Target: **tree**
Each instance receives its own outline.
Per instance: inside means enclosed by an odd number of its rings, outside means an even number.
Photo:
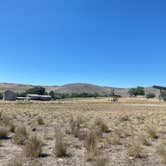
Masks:
[[[52,98],[53,100],[55,98],[55,94],[54,91],[50,91],[49,94]]]
[[[115,89],[112,89],[111,94],[110,94],[112,98],[112,102],[118,102],[118,101],[120,97],[120,95],[116,95],[115,93]]]
[[[131,97],[134,96],[134,97],[137,96],[137,89],[135,88],[131,88],[131,90],[130,88],[128,92]]]
[[[146,96],[147,99],[154,98],[157,96],[153,93],[147,93]]]
[[[129,89],[128,93],[129,93],[130,96],[134,96],[134,97],[138,95],[144,96],[145,94],[144,88],[142,87],[136,87],[138,88],[133,88]]]
[[[137,87],[137,88],[136,92],[137,90],[137,95],[139,95],[144,96],[145,94],[144,87]]]
[[[45,95],[46,93],[46,92],[45,88],[40,86],[36,86],[36,87],[29,89],[26,91],[26,94],[32,94]]]

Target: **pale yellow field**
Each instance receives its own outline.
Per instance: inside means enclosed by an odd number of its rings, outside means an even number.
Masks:
[[[35,166],[39,165],[48,166],[56,165],[67,166],[106,166],[104,165],[113,166],[164,166],[166,162],[166,141],[166,104],[156,99],[149,99],[121,98],[118,103],[111,103],[111,99],[107,98],[89,99],[74,99],[51,102],[0,102],[0,106],[1,118],[0,122],[1,126],[0,133],[1,134],[1,128],[9,130],[7,138],[0,139],[0,165],[20,166],[17,162],[27,166],[31,165]],[[26,152],[30,137],[34,135],[42,141],[40,155],[34,157],[32,156],[28,156]],[[27,131],[27,135],[21,146],[16,139],[17,129],[24,125]],[[58,140],[63,140],[60,145],[64,144],[66,152],[58,156],[59,149],[56,147]],[[11,130],[11,125],[15,129]],[[14,163],[15,160],[16,165],[10,165]],[[58,133],[62,134],[58,136],[57,138]]]

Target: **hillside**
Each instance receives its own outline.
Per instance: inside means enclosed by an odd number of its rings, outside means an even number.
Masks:
[[[44,86],[48,92],[52,90],[56,92],[57,93],[90,93],[92,94],[97,93],[99,94],[110,93],[112,89],[112,87],[105,87],[91,84],[83,83],[75,83],[71,84],[67,84],[62,86]],[[2,92],[6,90],[11,90],[17,92],[23,92],[30,88],[35,87],[34,85],[19,84],[11,83],[0,83],[0,92]],[[115,89],[115,93],[121,96],[126,97],[128,96],[128,92],[129,88],[113,88]],[[160,91],[151,87],[145,87],[145,93],[150,93],[148,92],[154,93],[158,96],[160,92],[158,92]]]
[[[17,92],[22,92],[26,91],[26,90],[31,88],[35,86],[31,85],[26,85],[22,84],[8,83],[0,83],[0,92],[2,92],[6,90],[11,90]]]
[[[100,86],[90,84],[80,83],[76,83],[74,84],[68,84],[58,87],[55,91],[55,92],[60,93],[88,93],[92,94],[96,93],[101,94],[110,92],[111,89],[109,88],[107,88]]]

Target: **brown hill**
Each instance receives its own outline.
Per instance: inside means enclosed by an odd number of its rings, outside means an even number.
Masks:
[[[72,84],[68,84],[61,86],[44,86],[48,92],[52,90],[56,92],[57,93],[90,93],[92,94],[96,93],[101,94],[106,93],[110,93],[112,89],[112,87],[107,87],[90,84],[84,83],[74,83]],[[13,83],[0,83],[0,92],[2,92],[6,90],[11,90],[17,92],[23,92],[30,88],[35,87],[34,85],[17,84]],[[115,89],[115,93],[121,96],[125,97],[129,96],[128,93],[129,88],[113,88]],[[151,87],[146,87],[145,89],[145,93],[154,93],[158,96],[160,92],[158,92],[160,91]]]
[[[22,92],[26,91],[26,90],[31,88],[35,86],[31,85],[26,85],[22,84],[8,83],[0,83],[0,92],[2,92],[6,90],[11,90],[17,92]]]
[[[35,85],[20,84],[10,83],[0,83],[0,92],[2,92],[6,90],[11,90],[17,92],[24,92],[29,89],[35,87]],[[58,86],[43,86],[45,87],[47,91],[55,90],[57,87]]]
[[[101,94],[106,93],[111,90],[109,89],[111,88],[107,88],[100,86],[95,85],[84,83],[76,83],[72,84],[68,84],[61,86],[57,88],[56,88],[55,92],[60,93],[80,93],[78,94],[83,93],[88,93],[92,94],[96,93]]]

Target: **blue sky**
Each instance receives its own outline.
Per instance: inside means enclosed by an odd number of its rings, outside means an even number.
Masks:
[[[11,82],[47,85],[60,85],[73,82],[85,82],[102,85],[121,87],[128,87],[140,85],[146,86],[150,86],[154,84],[166,85],[166,27],[166,0],[69,0],[6,0],[0,2],[0,82]]]

